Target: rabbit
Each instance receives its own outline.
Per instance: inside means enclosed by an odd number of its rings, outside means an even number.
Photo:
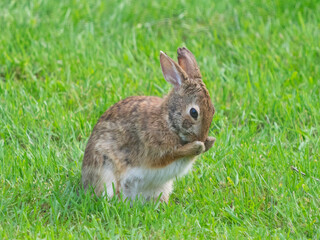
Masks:
[[[125,199],[133,200],[139,197],[146,201],[158,199],[162,202],[167,202],[173,189],[173,180],[187,173],[191,168],[197,156],[211,148],[215,141],[215,137],[208,137],[209,130],[215,110],[208,92],[204,83],[194,56],[186,47],[178,48],[178,64],[160,50],[160,63],[163,75],[166,81],[173,85],[173,89],[163,98],[152,96],[133,96],[120,101],[108,109],[100,118],[94,128],[86,147],[82,167],[82,182],[85,192],[89,187],[94,189],[94,193],[98,196],[102,195],[112,197],[116,194],[120,198],[121,194]]]

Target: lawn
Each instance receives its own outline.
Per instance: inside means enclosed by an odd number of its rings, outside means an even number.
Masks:
[[[320,2],[316,0],[294,1],[268,0],[182,1],[76,0],[61,1],[31,0],[1,0],[0,8],[0,239],[97,239],[114,238],[177,239],[320,239],[320,231],[320,108]],[[177,180],[168,204],[135,202],[130,208],[130,203],[91,197],[81,190],[81,166],[86,143],[96,122],[106,109],[121,99],[134,95],[164,95],[171,89],[162,76],[159,60],[160,49],[176,59],[176,48],[186,45],[195,55],[216,109],[210,132],[217,140],[213,148],[198,159],[192,171],[186,176]],[[305,174],[293,171],[292,166]]]

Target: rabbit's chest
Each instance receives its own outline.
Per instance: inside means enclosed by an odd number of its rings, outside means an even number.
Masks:
[[[162,186],[167,182],[175,178],[183,175],[187,173],[192,167],[195,158],[182,158],[170,164],[163,168],[151,169],[140,167],[135,167],[130,169],[126,172],[125,176],[121,185],[126,189],[137,193],[143,193],[144,190],[149,191],[156,190]]]

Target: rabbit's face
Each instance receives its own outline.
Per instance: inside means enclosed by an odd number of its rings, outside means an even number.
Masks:
[[[215,111],[209,95],[207,90],[204,85],[202,81],[191,80],[187,83],[182,85],[181,90],[177,92],[173,92],[170,97],[171,98],[168,105],[168,119],[171,126],[179,136],[183,142],[191,142],[196,140],[203,141],[207,138],[212,119]]]
[[[178,48],[178,64],[169,57],[163,52],[160,53],[160,62],[163,74],[166,81],[173,85],[174,89],[169,96],[168,107],[168,121],[170,126],[179,136],[183,142],[191,142],[196,140],[201,141],[205,141],[208,135],[214,112],[214,108],[210,98],[210,96],[201,78],[201,74],[199,68],[193,55],[187,48],[183,47],[184,48]]]

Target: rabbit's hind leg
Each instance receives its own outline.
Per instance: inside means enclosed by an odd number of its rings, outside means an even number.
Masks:
[[[111,160],[107,155],[103,155],[103,164],[100,170],[100,182],[99,186],[102,188],[98,190],[104,195],[102,196],[106,196],[106,195],[111,198],[113,197],[115,192],[116,192],[117,186],[116,180],[114,172],[113,164]]]

